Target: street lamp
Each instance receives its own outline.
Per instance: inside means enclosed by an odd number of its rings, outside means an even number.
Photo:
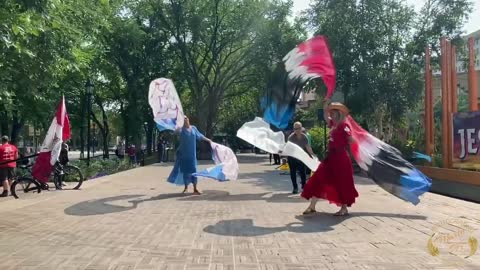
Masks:
[[[97,143],[96,130],[96,125],[97,124],[93,123],[93,133],[92,148],[92,156],[95,156],[95,147]]]
[[[87,164],[89,167],[90,163],[90,152],[91,142],[90,125],[91,105],[91,98],[93,94],[94,85],[89,78],[87,81],[85,85],[86,90],[87,106]]]

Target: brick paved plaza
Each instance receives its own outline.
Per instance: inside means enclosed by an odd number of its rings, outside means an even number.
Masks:
[[[265,157],[240,156],[240,176],[237,182],[220,183],[213,180],[200,180],[201,196],[181,195],[182,187],[171,186],[165,180],[173,164],[149,166],[86,182],[80,191],[49,191],[27,199],[15,200],[11,198],[1,200],[0,241],[0,269],[196,269],[200,270],[243,269],[279,270],[286,269],[480,269],[480,252],[466,259],[460,256],[468,254],[468,245],[459,240],[466,250],[452,250],[453,246],[436,243],[441,255],[434,257],[428,253],[427,241],[434,231],[457,232],[466,224],[479,230],[469,234],[480,240],[480,205],[434,194],[427,194],[418,206],[408,204],[386,193],[369,180],[357,176],[356,181],[360,196],[356,204],[350,209],[351,215],[347,217],[332,217],[337,208],[323,201],[318,204],[318,213],[304,218],[301,214],[308,204],[297,195],[290,195],[291,183],[287,175],[280,175]],[[456,218],[456,223],[441,223]]]

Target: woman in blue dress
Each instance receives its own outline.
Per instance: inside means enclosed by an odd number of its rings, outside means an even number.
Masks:
[[[194,125],[190,125],[189,118],[185,116],[184,126],[175,131],[180,134],[180,145],[176,153],[176,159],[174,167],[168,179],[168,182],[179,185],[184,185],[185,188],[183,193],[187,192],[189,183],[192,183],[194,188],[194,194],[200,194],[197,188],[197,177],[191,175],[196,172],[197,163],[196,152],[196,142],[203,140],[211,143],[211,140],[202,135]]]

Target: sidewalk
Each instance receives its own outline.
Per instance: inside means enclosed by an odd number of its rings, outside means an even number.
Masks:
[[[222,183],[211,180],[199,180],[199,188],[204,194],[200,196],[181,195],[182,188],[165,183],[172,164],[153,165],[86,182],[80,191],[49,191],[27,200],[0,199],[0,257],[0,269],[196,269],[200,270],[243,269],[279,270],[296,269],[480,269],[480,252],[466,260],[460,257],[469,253],[469,246],[464,242],[470,235],[480,240],[480,205],[434,194],[426,194],[418,206],[408,204],[385,192],[369,180],[357,176],[356,183],[360,196],[356,204],[350,209],[351,215],[347,217],[331,216],[338,208],[323,201],[317,205],[318,214],[306,217],[300,215],[308,204],[297,195],[290,195],[291,187],[289,176],[280,175],[273,165],[268,165],[268,156],[241,155],[239,181]],[[435,243],[441,253],[435,257],[429,254],[426,243],[435,231],[457,233],[452,241],[459,240],[458,245]],[[465,228],[466,223],[479,231],[468,233]],[[451,226],[445,220],[453,220]]]

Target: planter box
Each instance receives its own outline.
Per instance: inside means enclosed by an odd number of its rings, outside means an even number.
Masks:
[[[432,185],[431,192],[462,199],[476,202],[480,202],[480,172],[452,169],[448,169],[435,167],[417,166],[419,170],[432,179]]]
[[[471,185],[480,186],[480,172],[463,170],[455,169],[450,169],[434,167],[420,166],[416,167],[426,175],[433,179],[447,181],[462,183]]]

